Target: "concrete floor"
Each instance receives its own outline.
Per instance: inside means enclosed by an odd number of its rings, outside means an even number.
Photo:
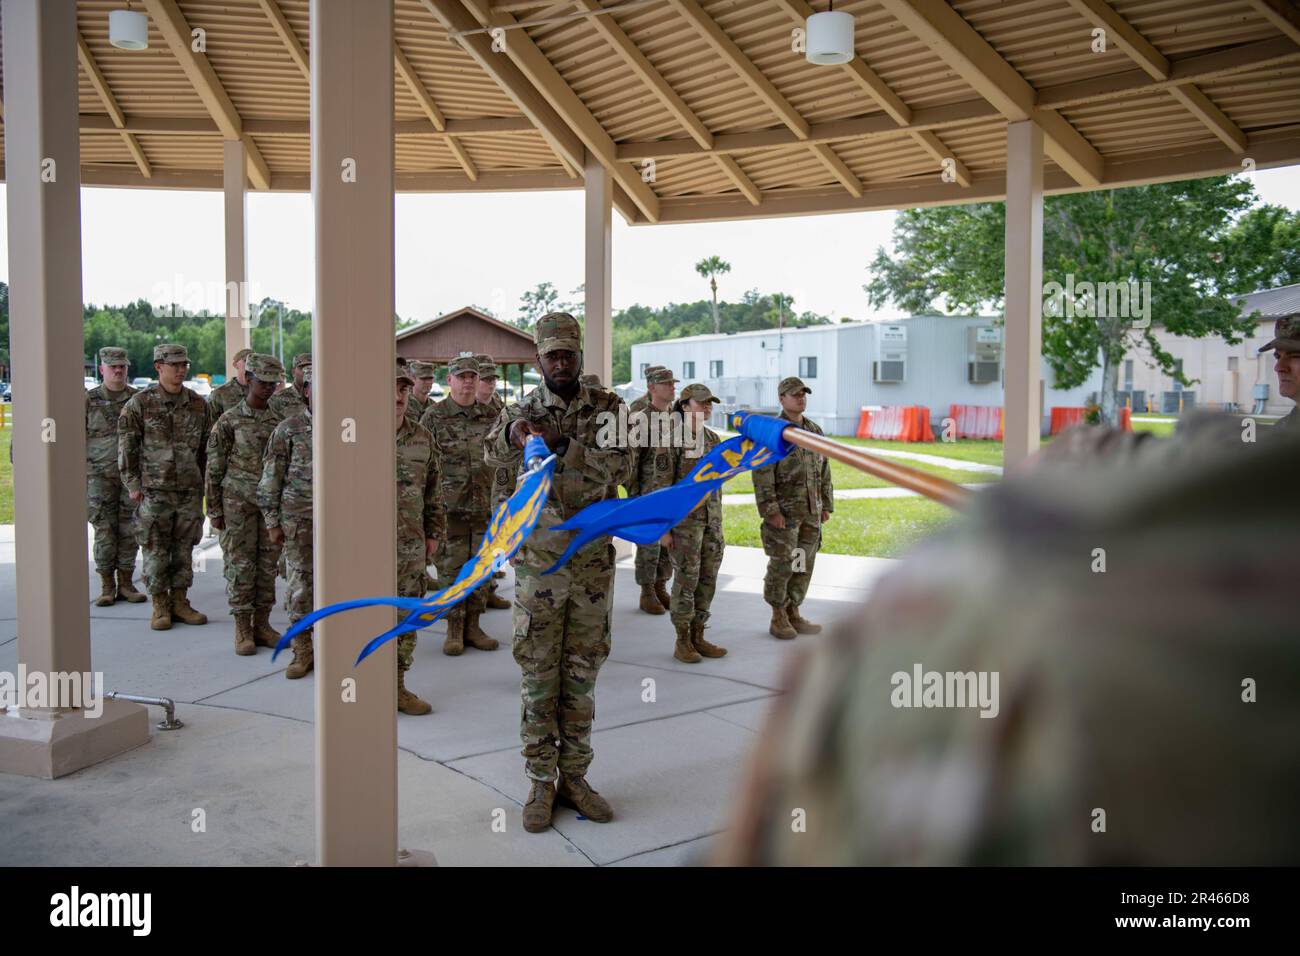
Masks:
[[[727,812],[787,656],[818,637],[781,642],[768,637],[761,593],[764,558],[756,549],[727,548],[709,638],[731,650],[725,659],[686,666],[672,659],[673,632],[667,618],[640,613],[630,559],[621,560],[616,575],[613,652],[600,674],[591,782],[615,807],[616,821],[600,826],[559,808],[551,832],[524,833],[518,815],[528,792],[518,738],[519,672],[509,652],[510,611],[488,611],[481,626],[504,643],[499,651],[441,655],[442,624],[422,633],[407,685],[435,706],[429,717],[398,716],[400,846],[433,852],[442,865],[681,865],[697,860],[727,823]],[[191,592],[192,603],[211,618],[209,625],[155,633],[147,628],[149,604],[91,608],[94,667],[104,673],[105,690],[174,698],[184,729],[153,733],[149,745],[53,782],[0,773],[0,865],[287,865],[314,859],[314,676],[288,682],[266,648],[249,658],[233,654],[233,621],[226,609],[220,551],[213,546]],[[819,558],[805,616],[827,623],[860,602],[889,560],[827,555]],[[0,670],[16,671],[13,533],[0,527]],[[655,702],[642,702],[645,678],[655,680]],[[494,811],[504,810],[505,832],[493,832]],[[288,622],[278,607],[271,620],[282,631]],[[513,576],[502,581],[501,595],[511,597]],[[198,833],[193,823],[201,809],[205,826]]]

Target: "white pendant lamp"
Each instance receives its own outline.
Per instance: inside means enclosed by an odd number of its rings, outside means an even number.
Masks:
[[[837,65],[849,62],[855,56],[854,33],[855,21],[853,15],[844,11],[836,12],[831,9],[826,12],[815,13],[808,17],[806,25],[806,60],[817,65]]]
[[[130,10],[129,1],[126,9],[109,11],[109,39],[112,46],[126,50],[142,50],[148,48],[148,18],[145,13]]]

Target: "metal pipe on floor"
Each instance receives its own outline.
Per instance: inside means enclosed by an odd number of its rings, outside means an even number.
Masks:
[[[155,725],[159,730],[175,730],[184,726],[183,722],[175,717],[175,702],[167,698],[134,695],[113,691],[105,694],[105,698],[111,700],[120,700],[142,704],[163,707],[165,714],[164,719]]]

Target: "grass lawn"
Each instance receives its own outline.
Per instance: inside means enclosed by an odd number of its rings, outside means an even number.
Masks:
[[[834,489],[871,488],[892,487],[891,483],[867,474],[836,461],[830,461]],[[999,480],[999,476],[993,473],[957,470],[915,461],[890,459],[910,467],[959,483],[981,483]],[[728,481],[724,486],[724,494],[739,493],[753,493],[752,474],[742,474]]]
[[[919,497],[907,498],[846,500],[837,502],[835,512],[823,529],[822,552],[860,556],[897,557],[913,543],[945,526],[957,517],[957,513],[943,505]],[[760,518],[752,505],[724,506],[724,534],[728,545],[761,547]]]
[[[9,456],[12,429],[7,420],[6,427],[0,430],[0,524],[12,524],[14,520],[13,511],[13,476]]]
[[[1150,432],[1159,437],[1168,437],[1172,435],[1177,425],[1177,421],[1156,421],[1132,415],[1131,421],[1134,432]]]
[[[1003,462],[1003,443],[999,441],[971,439],[959,439],[952,442],[909,442],[886,440],[861,439],[843,436],[830,436],[843,443],[862,447],[867,450],[874,448],[915,452],[985,464],[1001,466]]]

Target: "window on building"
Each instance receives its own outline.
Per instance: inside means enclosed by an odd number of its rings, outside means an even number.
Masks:
[[[710,377],[715,379],[723,377],[723,360],[710,360]]]
[[[1227,360],[1228,371],[1233,372],[1238,371],[1238,357],[1234,356],[1230,356]]]
[[[812,356],[803,356],[799,358],[799,377],[803,379],[815,379],[817,376],[817,358]]]
[[[683,364],[683,378],[689,380],[693,379],[695,375],[695,363],[692,361],[685,361]]]

